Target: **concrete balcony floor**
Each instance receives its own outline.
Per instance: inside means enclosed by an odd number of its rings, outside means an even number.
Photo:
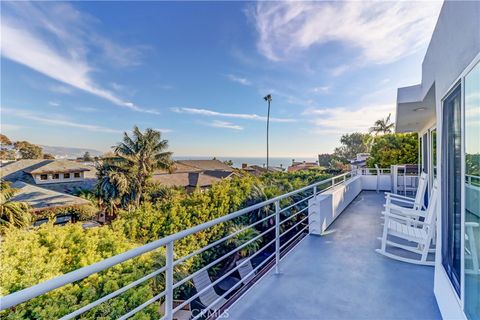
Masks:
[[[374,249],[379,248],[382,229],[380,214],[385,199],[382,193],[363,191],[345,210],[329,229],[329,234],[324,236],[309,235],[281,261],[281,273],[277,276],[272,269],[228,310],[228,319],[300,319],[304,320],[311,319],[442,319],[433,292],[433,283],[434,271],[433,267],[413,265],[389,259],[376,253]]]

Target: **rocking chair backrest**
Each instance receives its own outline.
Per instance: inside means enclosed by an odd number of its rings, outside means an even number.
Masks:
[[[427,181],[428,175],[424,172],[422,172],[419,178],[418,186],[414,202],[414,209],[417,210],[421,210],[423,205],[426,190],[427,186]]]
[[[438,184],[436,180],[435,180],[433,184],[432,191],[428,206],[426,210],[425,225],[423,226],[429,230],[427,231],[433,231],[433,229],[436,217],[436,210],[438,199]]]

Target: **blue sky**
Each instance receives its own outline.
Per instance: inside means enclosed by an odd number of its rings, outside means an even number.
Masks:
[[[41,145],[84,147],[105,151],[121,139],[122,132],[131,130],[133,125],[159,129],[170,143],[170,149],[178,156],[263,156],[265,152],[265,128],[266,104],[262,97],[269,92],[273,96],[271,116],[271,156],[314,157],[317,153],[331,152],[344,132],[365,131],[375,120],[395,111],[396,88],[420,82],[421,64],[441,6],[441,2],[405,2],[142,2],[97,2],[49,3],[1,2],[1,132],[15,140],[25,139]]]

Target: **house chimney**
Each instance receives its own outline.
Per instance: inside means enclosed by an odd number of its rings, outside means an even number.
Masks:
[[[248,164],[246,163],[242,163],[242,167],[241,165],[242,169],[244,169],[248,167]]]

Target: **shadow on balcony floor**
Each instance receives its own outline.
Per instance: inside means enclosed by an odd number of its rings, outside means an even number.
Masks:
[[[380,241],[376,239],[382,232],[380,213],[384,200],[383,194],[372,192],[362,192],[350,205],[329,229],[330,233],[325,236],[308,236],[281,261],[281,274],[275,276],[273,269],[249,291],[232,306],[223,317],[230,319],[368,319],[442,319],[433,292],[433,267],[419,266],[391,260],[376,253],[374,249],[380,247]]]

